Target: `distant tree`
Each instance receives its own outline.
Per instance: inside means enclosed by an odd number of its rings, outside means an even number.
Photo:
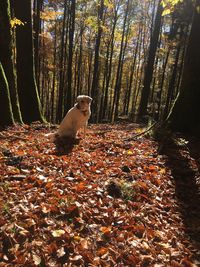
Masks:
[[[1,112],[0,121],[0,126],[6,126],[10,125],[14,123],[14,119],[12,111],[12,107],[10,97],[9,89],[7,80],[1,63],[0,64],[0,114]]]
[[[10,1],[8,0],[1,0],[0,3],[0,60],[6,74],[7,79],[9,86],[11,100],[13,112],[14,117],[16,122],[22,123],[22,119],[20,110],[19,103],[17,88],[16,71],[14,67],[13,56],[13,49],[12,45],[13,43],[11,27],[10,5]]]
[[[16,44],[17,56],[16,60],[17,70],[17,83],[21,109],[22,115],[24,122],[29,123],[37,120],[41,121],[43,120],[41,112],[41,107],[37,89],[35,78],[34,61],[33,48],[32,25],[32,0],[14,0],[13,3],[14,11],[15,15],[18,19],[24,23],[24,26],[16,27]]]
[[[199,105],[200,99],[200,48],[199,50],[200,44],[200,0],[196,0],[195,4],[193,17],[191,30],[184,62],[184,64],[181,84],[180,87],[180,92],[176,100],[172,110],[167,120],[173,130],[200,135],[200,109]]]

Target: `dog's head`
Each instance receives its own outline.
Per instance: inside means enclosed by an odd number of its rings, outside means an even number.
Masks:
[[[92,100],[92,98],[86,95],[79,95],[77,98],[77,108],[81,110],[81,111],[85,111],[89,110],[90,105]]]

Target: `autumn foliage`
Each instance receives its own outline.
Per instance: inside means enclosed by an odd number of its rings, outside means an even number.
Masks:
[[[187,235],[179,201],[176,196],[175,185],[172,173],[166,164],[166,157],[157,153],[158,145],[155,141],[142,137],[132,141],[125,140],[139,131],[138,125],[133,124],[105,125],[91,125],[85,139],[80,139],[72,148],[67,144],[61,147],[51,142],[45,135],[56,130],[41,124],[34,124],[30,126],[16,126],[2,132],[0,136],[0,266],[121,266],[198,266],[198,252]]]

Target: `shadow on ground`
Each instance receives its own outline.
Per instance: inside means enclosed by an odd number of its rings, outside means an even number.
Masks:
[[[56,137],[54,142],[56,147],[56,155],[60,156],[62,155],[66,155],[72,152],[72,150],[74,146],[79,144],[80,143],[80,139],[76,138],[77,139],[66,137],[67,138],[62,138]]]
[[[162,154],[167,155],[167,165],[171,170],[172,175],[174,179],[175,187],[175,193],[179,204],[183,219],[185,227],[185,231],[195,248],[200,251],[200,141],[199,139],[176,136],[176,138],[168,140],[162,149]],[[198,254],[198,255],[200,259],[200,254]]]

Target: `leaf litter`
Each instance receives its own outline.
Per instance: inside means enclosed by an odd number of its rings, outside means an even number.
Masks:
[[[123,141],[141,129],[137,124],[95,125],[90,126],[85,139],[80,139],[70,149],[63,144],[59,147],[46,138],[47,133],[55,131],[55,127],[50,127],[37,123],[36,124],[11,127],[1,133],[0,140],[0,266],[107,266],[153,266],[157,267],[168,266],[200,266],[199,244],[194,243],[186,228],[187,226],[183,217],[183,208],[176,194],[176,184],[172,171],[167,163],[167,156],[158,154],[158,143],[152,139],[143,137],[133,141]],[[200,219],[195,212],[196,222],[190,220],[191,231],[198,230]],[[191,158],[191,162],[196,173],[198,169]]]

